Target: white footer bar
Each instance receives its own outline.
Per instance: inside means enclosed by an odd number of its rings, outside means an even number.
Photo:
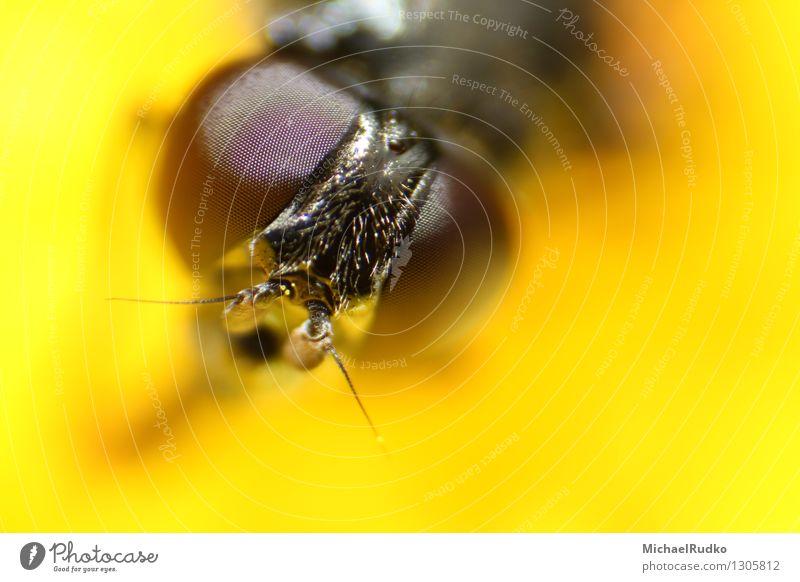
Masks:
[[[0,534],[0,580],[185,580],[223,578],[230,580],[315,580],[357,582],[450,580],[463,581],[653,580],[760,580],[769,581],[800,580],[800,534],[31,534]]]

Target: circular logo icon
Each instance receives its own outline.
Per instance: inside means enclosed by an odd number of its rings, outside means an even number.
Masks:
[[[30,542],[23,546],[20,552],[20,562],[23,568],[27,570],[32,570],[40,566],[44,559],[45,555],[45,549],[43,545],[37,542]]]

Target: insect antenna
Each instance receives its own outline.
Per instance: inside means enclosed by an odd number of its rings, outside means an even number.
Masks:
[[[169,304],[185,305],[218,303],[230,301],[239,298],[239,294],[211,298],[180,300],[162,300],[118,297],[110,297],[105,299],[108,301],[118,301],[142,303]]]
[[[327,349],[335,361],[340,370],[344,376],[352,393],[356,400],[371,429],[375,436],[377,442],[385,454],[388,452],[384,446],[384,438],[377,430],[374,424],[366,410],[344,365],[338,353],[332,343]]]

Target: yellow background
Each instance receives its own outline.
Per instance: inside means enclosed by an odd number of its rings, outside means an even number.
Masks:
[[[607,95],[630,146],[572,153],[569,178],[556,163],[537,166],[548,206],[539,197],[520,195],[521,220],[530,228],[508,291],[487,326],[451,367],[430,369],[432,380],[410,388],[415,372],[353,373],[392,453],[380,454],[331,362],[308,376],[226,397],[189,389],[203,374],[203,362],[192,335],[194,309],[109,305],[106,296],[186,297],[190,276],[167,245],[153,205],[152,164],[163,121],[210,66],[259,51],[258,16],[249,4],[100,1],[4,5],[0,28],[2,87],[0,94],[0,233],[5,260],[0,388],[0,530],[230,531],[800,531],[800,334],[797,328],[800,311],[800,94],[797,2],[756,1],[609,3],[609,51],[631,65],[629,78],[642,100]],[[659,59],[686,112],[698,177],[689,193],[677,126],[650,62]],[[174,435],[174,461],[164,459],[151,394],[156,394]],[[541,269],[541,287],[529,286],[546,246],[559,250],[555,266]],[[508,170],[518,193],[533,185],[529,167]],[[516,332],[510,325],[522,304],[528,306]]]

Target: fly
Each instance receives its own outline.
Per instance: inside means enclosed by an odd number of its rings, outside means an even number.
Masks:
[[[457,320],[478,311],[477,305],[501,280],[508,249],[508,193],[498,192],[494,162],[517,150],[526,130],[518,110],[451,80],[469,77],[471,86],[502,87],[507,94],[543,98],[564,68],[555,66],[563,56],[574,58],[574,44],[555,22],[556,3],[500,2],[490,6],[476,0],[449,2],[333,0],[305,7],[293,2],[279,3],[265,30],[271,46],[260,58],[223,67],[205,79],[186,101],[168,134],[160,202],[167,230],[178,252],[207,279],[220,280],[221,297],[167,303],[201,304],[224,302],[225,329],[232,337],[257,338],[259,347],[278,305],[295,305],[304,315],[287,333],[274,326],[268,334],[279,348],[267,358],[279,357],[302,369],[312,369],[329,356],[335,361],[377,439],[382,440],[360,399],[333,338],[335,321],[345,315],[368,312],[372,316],[370,348],[394,350],[401,345],[420,353],[456,334]],[[481,17],[423,21],[412,15],[447,11]],[[245,264],[218,266],[235,247],[246,251]],[[511,29],[524,32],[505,40],[497,31]],[[486,19],[504,26],[475,26]]]

